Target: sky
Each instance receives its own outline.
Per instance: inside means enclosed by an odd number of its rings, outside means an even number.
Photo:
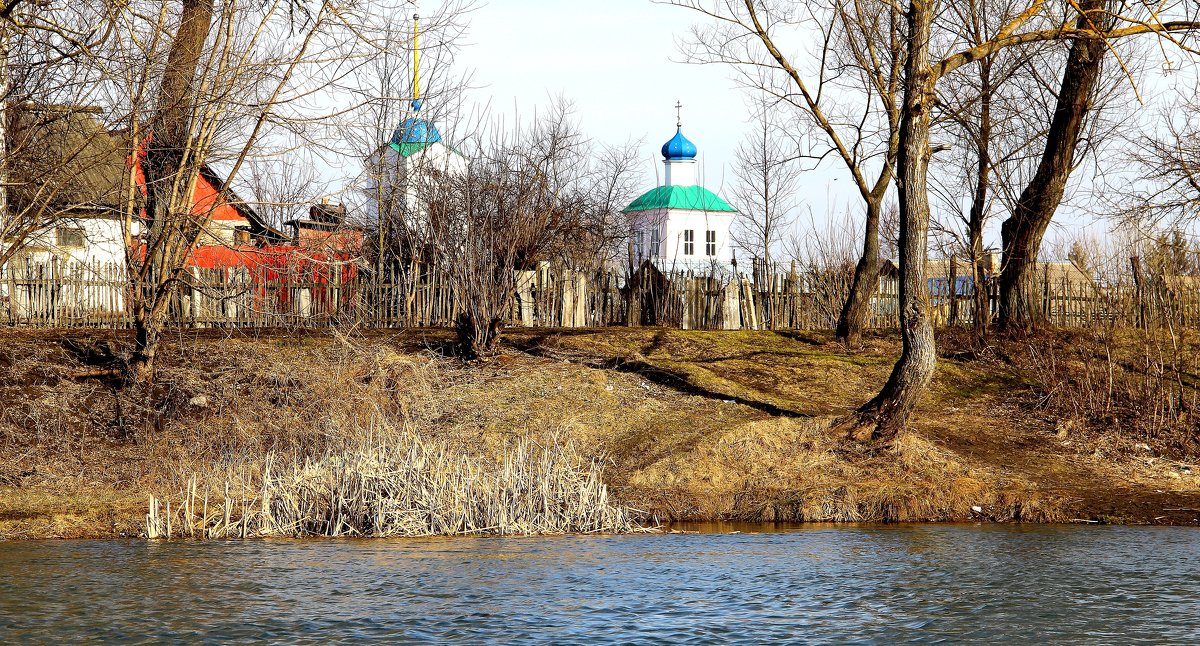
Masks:
[[[695,65],[681,62],[680,42],[703,16],[691,11],[646,0],[483,0],[471,14],[463,48],[453,67],[472,75],[474,88],[467,96],[468,100],[489,105],[496,111],[511,113],[514,108],[526,114],[560,95],[574,104],[582,130],[597,141],[615,145],[640,141],[644,188],[650,189],[661,175],[660,146],[674,134],[676,101],[681,101],[684,133],[698,146],[702,184],[728,198],[731,191],[734,150],[750,129],[745,90],[736,86],[731,68],[721,65]],[[861,203],[842,167],[827,163],[825,168],[804,174],[801,191],[803,205],[797,226],[821,230],[830,221],[845,221],[848,212],[861,219]],[[1065,205],[1058,216],[1060,233],[1099,228],[1088,210]],[[998,245],[1001,214],[993,216],[985,244]],[[430,14],[438,3],[428,0],[419,3],[421,12]],[[1176,84],[1179,78],[1146,80],[1152,85]]]
[[[527,110],[561,95],[575,104],[582,129],[597,140],[612,144],[641,140],[648,181],[652,183],[661,145],[675,134],[676,102],[681,101],[684,132],[698,146],[706,184],[719,188],[724,165],[729,161],[746,124],[743,95],[730,79],[730,71],[720,66],[698,66],[678,62],[677,36],[685,36],[694,16],[684,9],[654,4],[648,0],[607,0],[599,3],[563,0],[491,0],[471,15],[466,47],[457,63],[473,72],[478,95],[487,96],[499,110],[516,104]]]
[[[516,104],[525,112],[560,95],[573,102],[582,130],[596,141],[614,145],[640,141],[644,188],[653,188],[662,177],[661,145],[675,135],[676,101],[682,103],[681,116],[684,134],[697,145],[701,183],[728,199],[732,190],[735,149],[751,127],[745,91],[734,82],[732,69],[722,65],[696,65],[682,62],[679,43],[703,16],[692,11],[645,0],[606,0],[598,3],[574,0],[491,0],[472,13],[464,49],[455,65],[471,72],[476,90],[469,95],[502,111]],[[804,227],[857,203],[857,195],[833,168],[807,173],[803,181],[804,204],[797,220]]]

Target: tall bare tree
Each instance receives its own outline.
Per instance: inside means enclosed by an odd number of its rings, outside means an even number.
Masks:
[[[1031,46],[992,53],[946,76],[938,88],[934,135],[951,143],[950,150],[933,161],[938,169],[930,186],[942,207],[943,218],[934,213],[933,229],[948,243],[947,251],[951,259],[960,255],[967,259],[973,290],[974,329],[977,335],[985,335],[991,320],[983,233],[997,202],[1003,206],[1008,187],[1015,182],[1045,133],[1039,115],[1051,113],[1044,100],[1049,93],[1039,77],[1039,69],[1050,69],[1055,63],[1052,50]],[[966,27],[965,41],[974,44],[984,43],[999,26],[997,22],[1019,10],[1018,0],[972,0],[958,4],[960,18]]]
[[[705,15],[709,24],[696,30],[686,53],[691,61],[728,63],[741,71],[743,85],[769,94],[796,107],[801,115],[792,131],[814,131],[823,144],[803,155],[820,160],[831,156],[847,169],[866,208],[863,245],[851,286],[837,323],[837,338],[856,346],[870,318],[870,302],[878,288],[879,220],[893,176],[899,141],[901,73],[904,62],[901,13],[897,4],[883,0],[814,0],[806,2],[781,2],[777,0],[673,0],[669,2]],[[786,43],[810,43],[815,35],[818,45],[813,64],[802,65],[804,53],[791,54]]]
[[[785,143],[784,134],[776,120],[776,114],[768,101],[757,101],[754,107],[754,118],[751,135],[741,143],[735,153],[735,185],[733,193],[739,208],[734,224],[733,238],[738,246],[763,258],[770,273],[773,254],[795,217],[796,195],[802,170],[796,160],[791,146]]]
[[[122,42],[127,49],[114,58],[130,62],[140,51],[150,62],[125,71],[130,116],[125,134],[132,157],[141,161],[130,165],[125,214],[127,269],[131,285],[129,303],[135,335],[128,368],[131,379],[142,384],[152,380],[155,360],[173,295],[214,209],[234,202],[231,188],[250,154],[258,153],[271,128],[290,124],[289,105],[316,93],[316,85],[337,81],[343,61],[331,55],[339,37],[356,44],[352,20],[358,9],[353,1],[328,0],[299,5],[286,0],[247,6],[225,0],[183,0],[177,15],[172,0],[164,0],[156,17],[135,16]],[[195,200],[195,189],[202,169],[218,161],[228,165],[217,198],[202,205]],[[294,115],[294,124],[310,121],[313,115]],[[154,61],[166,49],[161,67]]]
[[[929,161],[933,151],[930,141],[932,115],[938,80],[965,65],[1011,47],[1055,40],[1073,39],[1079,42],[1098,42],[1106,48],[1113,39],[1151,33],[1186,48],[1178,34],[1188,34],[1200,28],[1195,14],[1200,8],[1184,2],[1149,4],[1148,0],[1127,4],[1125,12],[1106,25],[1067,6],[1064,11],[1042,0],[1032,0],[1028,5],[999,22],[1000,26],[981,42],[962,42],[963,24],[949,4],[927,0],[908,0],[904,6],[904,27],[900,31],[904,63],[897,172],[900,212],[900,320],[902,351],[884,388],[843,424],[851,435],[858,438],[884,440],[892,437],[903,428],[932,377],[936,361],[935,342],[928,309],[928,287],[925,280],[930,211],[928,188]],[[933,48],[936,43],[939,51],[935,59]]]
[[[1000,281],[1000,326],[1005,329],[1029,331],[1037,322],[1041,309],[1035,301],[1032,266],[1037,260],[1042,239],[1061,201],[1076,158],[1076,152],[1100,80],[1102,62],[1112,45],[1105,39],[1077,39],[1072,44],[1064,67],[1056,104],[1040,162],[1034,175],[1022,193],[1011,216],[1003,223],[1002,234],[1004,255]],[[1112,29],[1125,2],[1104,0],[1081,0],[1075,26],[1079,30],[1108,31]]]

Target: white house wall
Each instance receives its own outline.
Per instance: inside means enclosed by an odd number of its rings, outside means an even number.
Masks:
[[[30,239],[4,270],[4,279],[0,281],[0,299],[8,302],[10,316],[20,319],[45,315],[52,311],[71,313],[122,312],[124,308],[125,248],[121,222],[115,218],[83,217],[60,221],[59,226],[83,230],[83,245],[59,246],[56,231],[52,229]],[[46,279],[63,278],[62,287],[47,289]],[[137,235],[138,225],[135,221],[133,234]]]
[[[125,261],[125,246],[121,220],[113,218],[93,217],[82,217],[61,220],[57,227],[82,229],[85,243],[81,246],[59,246],[55,228],[51,229],[26,241],[24,250],[17,255],[30,263],[41,263],[50,262],[56,259],[84,265],[107,264],[123,265]],[[138,222],[133,222],[133,235],[138,235]]]

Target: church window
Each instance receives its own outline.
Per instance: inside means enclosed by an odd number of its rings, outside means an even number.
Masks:
[[[712,230],[708,230],[706,233],[706,256],[716,256],[716,231]]]
[[[695,241],[694,230],[684,230],[684,244],[683,255],[688,256],[694,255],[694,243]]]
[[[662,253],[661,250],[661,233],[660,229],[656,227],[651,231],[650,254],[653,257],[661,257]]]
[[[633,235],[633,245],[635,258],[639,260],[644,258],[644,232],[640,229],[635,229]]]

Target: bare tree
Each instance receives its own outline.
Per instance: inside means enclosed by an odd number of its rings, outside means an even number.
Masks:
[[[1045,136],[1038,115],[1052,111],[1043,107],[1048,92],[1038,78],[1039,68],[1053,66],[1052,53],[1033,46],[1017,49],[1010,48],[985,56],[947,76],[938,89],[935,131],[952,143],[950,152],[934,160],[938,168],[930,187],[948,216],[945,220],[934,215],[932,228],[947,243],[945,253],[952,259],[961,254],[968,262],[973,292],[975,334],[984,335],[991,321],[986,278],[984,231],[996,201],[1003,201],[1004,189],[1012,183],[1031,155],[1029,151]],[[974,0],[955,5],[966,30],[966,43],[981,44],[1000,26],[997,22],[1019,10],[1014,0]]]
[[[88,99],[88,88],[97,80],[89,59],[95,49],[110,35],[114,22],[114,8],[106,2],[79,5],[61,2],[0,1],[0,268],[7,264],[30,240],[40,239],[72,210],[63,193],[95,159],[97,152],[91,144],[95,132],[89,125],[94,108],[84,105]],[[49,134],[56,147],[48,149],[50,142],[36,138]]]
[[[1111,40],[1141,34],[1156,34],[1161,38],[1181,45],[1180,36],[1200,28],[1193,14],[1200,9],[1186,2],[1149,4],[1140,1],[1109,23],[1098,23],[1095,16],[1080,16],[1069,6],[1064,14],[1042,0],[1038,0],[998,22],[1001,26],[980,43],[962,42],[963,22],[947,3],[911,0],[905,4],[904,25],[900,31],[904,63],[897,172],[900,213],[900,319],[902,353],[882,391],[842,424],[854,438],[889,439],[903,428],[932,377],[936,361],[935,342],[928,310],[928,287],[925,280],[930,213],[928,182],[929,161],[933,153],[930,136],[937,81],[961,67],[1013,46],[1067,39],[1107,46]]]
[[[1068,180],[1077,163],[1078,151],[1089,117],[1096,108],[1101,87],[1103,63],[1114,47],[1110,38],[1077,38],[1071,43],[1056,96],[1056,102],[1037,168],[1017,200],[1011,216],[1002,224],[1003,260],[1000,281],[1000,301],[999,324],[1005,330],[1028,332],[1038,325],[1041,309],[1035,301],[1033,269],[1047,228],[1063,199]],[[1151,30],[1163,33],[1166,25],[1161,17],[1174,8],[1184,19],[1194,19],[1199,7],[1176,3],[1164,3],[1163,12],[1145,3],[1116,0],[1079,0],[1074,29],[1096,33],[1129,31],[1147,23]],[[1116,58],[1127,75],[1129,70],[1125,62]],[[1166,40],[1176,40],[1167,31]]]
[[[805,2],[781,2],[777,0],[671,0],[670,4],[688,8],[708,18],[709,26],[695,30],[687,55],[691,61],[728,63],[741,71],[743,84],[796,106],[803,117],[794,124],[793,132],[814,131],[824,143],[813,151],[803,151],[805,156],[820,160],[831,156],[845,166],[865,204],[866,214],[862,252],[836,330],[838,339],[855,346],[870,318],[870,303],[878,287],[879,219],[892,178],[899,142],[901,73],[904,60],[900,9],[896,3],[882,0],[813,0]],[[801,66],[785,47],[790,38],[808,40],[816,35],[819,43],[813,65]]]
[[[763,258],[771,273],[773,250],[781,243],[783,235],[794,220],[795,200],[802,169],[795,160],[791,147],[785,144],[772,107],[767,101],[758,101],[755,107],[752,136],[742,141],[735,154],[735,185],[733,192],[739,208],[734,224],[733,238],[738,246]]]
[[[114,58],[128,62],[144,55],[143,63],[121,70],[128,96],[129,118],[125,134],[134,164],[130,165],[125,213],[126,263],[131,286],[129,303],[135,335],[128,373],[135,382],[146,383],[153,379],[154,362],[174,292],[214,210],[234,201],[230,189],[248,156],[259,148],[271,127],[288,122],[287,105],[298,98],[311,96],[318,79],[328,82],[339,71],[328,48],[332,31],[354,43],[351,18],[357,5],[326,0],[308,5],[279,0],[254,7],[212,0],[183,0],[178,17],[171,15],[172,2],[164,0],[156,17],[135,14]],[[229,164],[217,198],[204,204],[195,201],[195,188],[203,168],[218,161]],[[307,72],[302,82],[297,71]],[[158,58],[165,48],[165,62]]]
[[[504,326],[512,316],[516,284],[516,271],[532,268],[564,233],[576,230],[578,221],[587,214],[587,195],[580,182],[586,165],[585,141],[570,119],[568,107],[561,102],[531,124],[515,132],[495,132],[492,140],[472,151],[466,172],[427,176],[431,189],[422,192],[434,270],[447,277],[455,306],[460,354],[469,359],[485,358],[496,351]]]
[[[599,144],[589,156],[583,182],[584,203],[585,209],[578,221],[578,227],[574,233],[560,238],[563,246],[561,256],[575,269],[601,273],[627,251],[626,243],[631,233],[628,218],[622,211],[636,196],[642,184],[639,153],[641,141],[631,141],[620,145]]]
[[[303,216],[308,206],[316,203],[328,195],[325,185],[311,161],[302,157],[279,157],[247,165],[248,174],[246,178],[253,197],[252,205],[265,223],[276,228],[282,228],[287,221]]]
[[[1123,222],[1143,231],[1170,229],[1193,231],[1195,223],[1200,220],[1200,91],[1193,89],[1191,93],[1164,110],[1149,131],[1139,131],[1129,146],[1137,169],[1136,186],[1124,187],[1119,191],[1125,198],[1114,200],[1114,207]]]

